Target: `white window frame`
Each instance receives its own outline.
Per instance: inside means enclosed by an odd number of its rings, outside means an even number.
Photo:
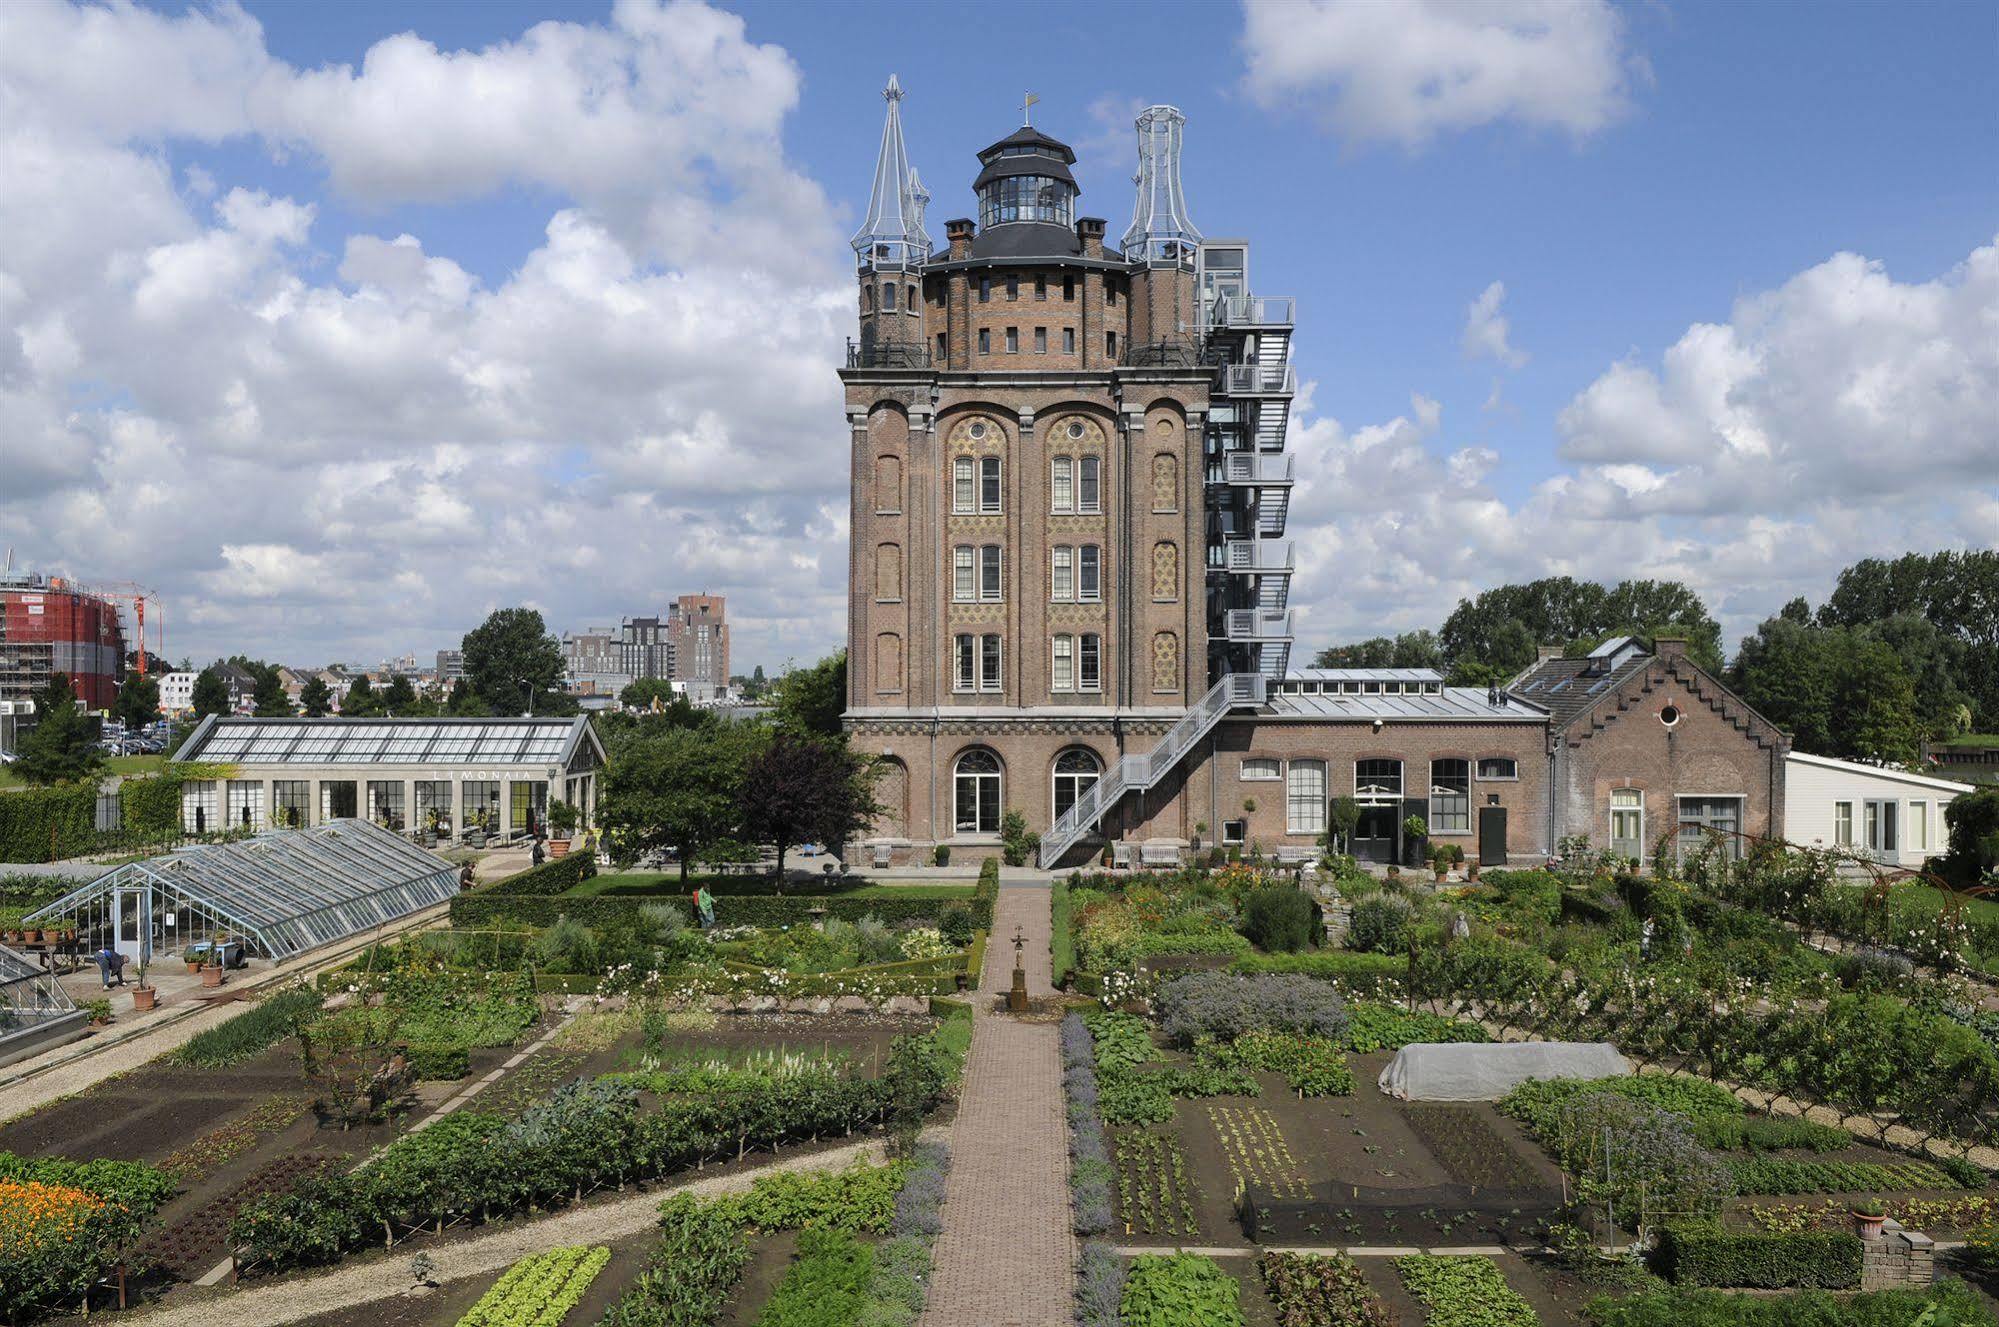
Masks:
[[[1283,777],[1282,761],[1276,758],[1264,757],[1243,757],[1239,767],[1239,780],[1247,782],[1280,781]]]
[[[978,469],[976,459],[970,456],[960,456],[953,459],[953,512],[961,514],[971,514],[977,512],[978,484]]]
[[[1908,802],[1903,833],[1904,851],[1926,853],[1931,852],[1931,802],[1925,799],[1913,799]]]
[[[1101,458],[1094,456],[1080,457],[1077,490],[1077,502],[1076,509],[1079,514],[1101,514],[1102,509]]]
[[[978,656],[977,636],[972,633],[957,633],[954,644],[954,681],[953,690],[959,692],[972,692],[977,690]]]
[[[1102,691],[1102,656],[1101,635],[1097,633],[1082,633],[1078,638],[1077,663],[1077,682],[1079,691],[1095,693]]]
[[[1472,832],[1471,789],[1474,771],[1474,761],[1461,757],[1433,757],[1430,762],[1430,791],[1426,807],[1428,827],[1432,836],[1468,835]],[[1463,766],[1465,784],[1461,794],[1455,790],[1444,792],[1443,787],[1438,781],[1438,765],[1451,761]],[[1455,814],[1440,809],[1440,804],[1448,798],[1456,800],[1460,795],[1463,801],[1462,826],[1444,827],[1446,816]]]
[[[976,550],[970,545],[957,545],[953,551],[953,601],[958,602],[976,602],[978,585],[978,563]]]
[[[1700,802],[1730,801],[1736,803],[1735,834],[1726,836],[1725,850],[1730,861],[1740,860],[1742,853],[1741,834],[1746,823],[1746,796],[1742,794],[1680,794],[1675,797],[1675,811],[1674,834],[1676,862],[1684,859],[1686,813],[1684,804],[1689,801]]]
[[[1102,602],[1102,553],[1099,545],[1083,545],[1078,547],[1076,563],[1076,589],[1078,602]]]
[[[1286,833],[1293,835],[1319,835],[1326,831],[1329,800],[1329,771],[1327,762],[1320,760],[1291,760],[1286,771]],[[1301,776],[1317,776],[1316,798],[1310,787],[1300,788]]]
[[[978,510],[980,514],[997,514],[1003,511],[1004,471],[1000,457],[980,457],[978,469]]]
[[[1063,807],[1061,793],[1065,780],[1070,786],[1070,806],[1083,797],[1103,776],[1103,763],[1093,750],[1083,747],[1070,747],[1059,753],[1051,772],[1051,816],[1057,820],[1069,808]],[[1094,764],[1094,770],[1087,772],[1074,769],[1064,770],[1063,763],[1077,756],[1085,758]]]
[[[1642,858],[1645,841],[1645,824],[1646,810],[1644,793],[1641,789],[1620,788],[1611,790],[1607,827],[1607,842],[1614,844],[1624,837],[1616,832],[1618,819],[1624,814],[1635,814],[1637,818],[1637,832],[1629,839],[1640,846],[1640,854]],[[1637,798],[1634,806],[1619,806],[1618,799],[1621,794]]]
[[[995,754],[982,748],[975,748],[978,754],[991,760],[998,769],[987,771],[968,771],[962,768],[975,751],[962,752],[953,765],[953,832],[960,834],[996,834],[1003,813],[1005,769]],[[968,780],[972,785],[973,822],[969,827],[960,820],[959,809],[964,803],[962,787]],[[989,811],[991,824],[983,823]]]
[[[1075,463],[1073,457],[1064,455],[1051,458],[1051,511],[1056,514],[1069,514],[1075,512]]]
[[[1004,690],[1004,640],[998,633],[988,633],[980,636],[980,663],[979,690],[983,692],[996,693]]]
[[[1900,800],[1892,797],[1864,799],[1863,806],[1864,834],[1867,850],[1877,856],[1899,856],[1901,851]]]
[[[1075,598],[1075,583],[1074,550],[1072,546],[1058,545],[1051,548],[1051,601],[1056,602],[1073,602]]]
[[[1852,848],[1854,841],[1854,802],[1849,799],[1834,800],[1832,807],[1832,842],[1835,847]]]
[[[1473,774],[1475,782],[1511,782],[1519,779],[1517,758],[1500,756],[1478,758],[1474,761]],[[1513,773],[1501,775],[1487,775],[1484,771],[1484,767],[1488,761],[1493,762],[1503,761],[1512,767]]]
[[[995,544],[981,545],[978,554],[978,602],[1002,602],[1004,595],[1004,567],[1002,546]]]
[[[1055,635],[1051,641],[1051,691],[1070,692],[1076,690],[1075,658],[1075,637],[1065,633]]]

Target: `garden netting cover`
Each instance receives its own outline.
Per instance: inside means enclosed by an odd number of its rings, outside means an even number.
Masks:
[[[1412,1044],[1401,1049],[1379,1075],[1380,1090],[1397,1099],[1432,1101],[1496,1100],[1528,1079],[1576,1078],[1591,1079],[1631,1074],[1631,1064],[1609,1043],[1534,1042],[1487,1044]]]

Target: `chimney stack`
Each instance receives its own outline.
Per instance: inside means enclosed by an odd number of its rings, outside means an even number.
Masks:
[[[950,259],[954,261],[969,258],[974,231],[974,222],[966,217],[947,221],[945,227]]]
[[[1537,646],[1537,663],[1543,662],[1562,657],[1564,653],[1564,647],[1557,645],[1548,645],[1544,644]]]
[[[1654,639],[1653,650],[1655,656],[1664,659],[1675,659],[1684,658],[1687,654],[1688,639],[1684,637],[1670,636],[1659,636]]]
[[[1104,218],[1082,217],[1075,223],[1083,255],[1088,258],[1101,259],[1104,255],[1104,238],[1107,223]]]

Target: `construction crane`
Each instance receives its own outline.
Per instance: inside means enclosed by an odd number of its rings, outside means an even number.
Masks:
[[[156,608],[155,619],[157,624],[158,656],[165,659],[164,630],[164,612],[157,593],[149,589],[128,581],[99,585],[91,588],[90,592],[110,601],[133,604],[136,632],[136,670],[141,679],[147,675],[148,652],[145,643],[147,601],[152,599]]]

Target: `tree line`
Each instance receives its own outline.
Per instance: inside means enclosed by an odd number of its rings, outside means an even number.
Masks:
[[[1816,608],[1797,598],[1740,642],[1733,661],[1724,661],[1718,624],[1699,595],[1681,581],[1630,580],[1608,585],[1563,576],[1497,587],[1461,601],[1438,629],[1412,631],[1321,649],[1313,662],[1318,667],[1430,667],[1444,672],[1453,685],[1481,686],[1506,680],[1535,661],[1538,645],[1560,643],[1568,655],[1580,656],[1613,635],[1686,637],[1690,657],[1793,736],[1797,750],[1834,757],[1907,763],[1917,759],[1922,742],[1999,729],[1999,550],[1969,550],[1865,560],[1843,569],[1828,600]]]

